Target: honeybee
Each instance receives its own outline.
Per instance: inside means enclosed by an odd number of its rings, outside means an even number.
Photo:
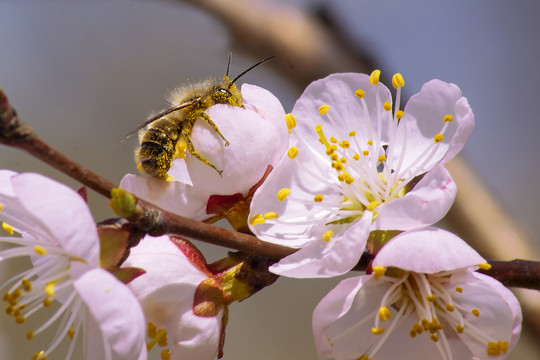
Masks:
[[[235,83],[238,79],[253,69],[274,57],[265,58],[247,69],[230,81],[229,75],[231,58],[229,54],[226,73],[222,78],[205,80],[188,84],[172,92],[170,99],[171,107],[151,117],[127,135],[128,137],[138,132],[140,145],[135,152],[135,160],[140,171],[151,176],[167,180],[169,170],[174,159],[184,156],[186,151],[205,164],[211,167],[221,175],[222,171],[213,164],[195,149],[190,136],[195,122],[199,119],[205,120],[223,140],[228,147],[229,143],[206,112],[208,108],[216,104],[228,104],[234,106],[243,107],[243,99],[240,91]]]

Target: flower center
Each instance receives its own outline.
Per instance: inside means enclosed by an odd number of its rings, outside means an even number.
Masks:
[[[14,228],[4,222],[1,227],[10,235],[15,235],[0,240],[0,242],[18,245],[4,250],[0,250],[0,259],[3,260],[28,256],[33,257],[33,267],[13,277],[0,286],[0,291],[10,286],[8,290],[4,292],[3,299],[7,304],[5,312],[15,319],[16,324],[24,324],[30,316],[45,308],[51,308],[54,299],[61,299],[61,304],[48,319],[45,323],[36,329],[27,331],[26,336],[29,341],[59,320],[60,326],[48,348],[33,354],[32,360],[46,360],[48,355],[55,350],[66,336],[72,339],[66,358],[69,358],[74,350],[76,338],[82,325],[83,303],[74,288],[70,275],[70,261],[84,261],[84,259],[76,258],[65,253],[62,249],[44,242],[40,242],[14,234]]]
[[[158,329],[152,322],[148,322],[147,331],[147,335],[150,340],[147,344],[147,351],[151,351],[154,346],[157,345],[160,347],[168,347],[167,331],[164,329]],[[167,348],[160,351],[160,355],[162,360],[169,360],[171,355],[171,348]]]
[[[449,336],[463,336],[481,344],[486,348],[486,356],[496,356],[506,353],[509,345],[508,341],[494,339],[475,325],[475,320],[482,316],[480,311],[460,301],[460,297],[465,296],[463,287],[452,285],[450,277],[454,272],[443,272],[435,274],[422,274],[390,268],[387,275],[383,275],[387,270],[383,267],[374,267],[373,278],[389,283],[389,287],[382,298],[378,309],[370,315],[374,324],[370,332],[379,338],[367,352],[360,359],[372,359],[390,336],[410,315],[417,320],[409,330],[409,338],[416,338],[420,336],[428,336],[436,345],[442,359],[449,360],[454,359],[448,339]],[[336,338],[344,334],[339,334]]]

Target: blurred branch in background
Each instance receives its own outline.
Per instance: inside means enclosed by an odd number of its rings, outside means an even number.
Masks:
[[[367,52],[363,55],[355,50],[356,46],[340,37],[340,30],[333,26],[331,18],[310,16],[293,6],[267,1],[238,0],[234,1],[206,0],[183,0],[203,9],[220,20],[229,28],[237,43],[260,57],[272,55],[285,60],[281,65],[285,76],[302,88],[312,81],[334,72],[352,71],[361,72],[369,72],[375,68]],[[504,211],[498,200],[491,194],[483,181],[463,158],[456,158],[447,166],[459,188],[456,201],[446,220],[449,227],[473,246],[485,257],[506,260],[521,258],[540,260],[540,255],[518,225]],[[536,333],[540,335],[540,293],[527,290],[515,289],[523,309],[525,322]]]

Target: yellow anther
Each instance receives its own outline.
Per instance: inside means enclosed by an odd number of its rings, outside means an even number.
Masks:
[[[150,339],[152,339],[156,337],[157,335],[157,326],[152,323],[153,322],[148,322],[147,329],[147,334]]]
[[[264,214],[264,219],[268,220],[272,219],[276,219],[279,218],[279,215],[275,212],[268,212]]]
[[[265,222],[265,220],[262,214],[259,213],[255,215],[250,219],[250,225],[254,226],[262,224],[266,223]]]
[[[43,247],[39,245],[37,245],[34,247],[34,251],[39,255],[40,255],[44,256],[47,255],[48,252]]]
[[[392,314],[389,309],[385,306],[383,306],[379,308],[379,317],[381,321],[385,321],[392,318]]]
[[[330,136],[330,142],[333,143],[337,143],[338,142],[336,138],[332,136],[331,138]]]
[[[282,188],[282,189],[278,191],[277,195],[277,199],[282,202],[283,201],[284,201],[291,192],[292,191],[288,188]]]
[[[411,329],[409,333],[409,334],[411,338],[415,338],[417,334],[415,330],[413,329]]]
[[[296,126],[296,119],[294,115],[290,113],[289,113],[285,115],[286,124],[289,132],[290,134],[292,131]]]
[[[42,360],[46,358],[42,356],[45,354],[44,353],[44,351],[43,350],[38,353],[34,353],[32,356],[32,360],[39,360],[37,359]]]
[[[460,334],[463,333],[464,329],[464,326],[460,324],[459,323],[456,327],[456,331]]]
[[[344,166],[339,162],[335,162],[335,165],[333,167],[338,171],[342,171],[344,170]]]
[[[426,295],[426,300],[430,302],[434,302],[436,300],[436,296],[432,295]]]
[[[383,327],[379,328],[375,328],[373,327],[372,326],[371,331],[373,335],[378,335],[382,334],[385,330],[385,328]]]
[[[395,115],[396,119],[398,119],[398,120],[402,118],[404,116],[404,112],[401,110],[400,110],[396,112]]]
[[[348,141],[344,140],[340,143],[340,146],[344,148],[348,148],[350,147],[350,143]]]
[[[2,226],[3,230],[9,234],[9,235],[13,235],[14,231],[13,227],[10,225],[4,222],[3,221]]]
[[[174,180],[174,176],[170,175],[168,175],[166,179],[166,181],[170,182]]]
[[[23,324],[25,322],[26,318],[21,316],[19,316],[15,318],[16,323],[21,324]]]
[[[355,91],[355,95],[359,98],[361,99],[365,96],[365,92],[361,89],[359,89]]]
[[[29,292],[32,290],[32,282],[30,280],[26,279],[22,279],[21,281],[22,287],[24,291]]]
[[[333,153],[330,155],[330,159],[333,161],[337,161],[339,160],[339,156],[337,154]]]
[[[437,335],[435,334],[431,334],[430,338],[435,342],[437,342],[439,339]]]
[[[367,356],[369,355],[364,354],[362,355],[358,358],[355,360],[373,360]]]
[[[0,211],[2,211],[4,207],[1,203],[0,206]]]
[[[403,76],[399,73],[396,73],[392,78],[392,85],[393,85],[395,89],[397,89],[401,87],[404,87],[405,84]]]
[[[170,351],[165,349],[160,352],[161,359],[164,360],[170,360]]]
[[[340,160],[341,163],[346,163],[347,161],[348,160],[344,157],[343,156]]]
[[[318,109],[318,113],[319,111],[320,115],[324,115],[329,111],[330,107],[329,105],[321,105]]]
[[[381,202],[379,201],[372,201],[367,205],[366,209],[369,211],[371,211],[381,204]]]
[[[455,307],[451,304],[447,303],[446,305],[446,309],[449,311],[454,311]]]
[[[379,82],[381,71],[377,69],[370,74],[369,78],[369,82],[374,85],[377,85]]]
[[[298,148],[295,146],[293,146],[289,148],[288,153],[289,158],[294,159],[298,154]]]
[[[496,341],[492,341],[487,343],[487,355],[494,356],[500,355],[502,353],[506,353],[508,349],[508,342],[506,341],[500,341],[494,342]]]
[[[329,230],[325,232],[322,236],[322,240],[326,242],[329,242],[330,240],[334,235],[333,231]]]
[[[322,202],[323,200],[323,196],[322,194],[318,194],[314,196],[314,201],[317,202]]]
[[[168,345],[168,340],[166,332],[165,331],[164,335],[163,335],[159,338],[158,343],[159,346],[163,347]]]
[[[45,288],[45,292],[49,298],[53,298],[55,294],[55,283],[53,282],[49,282],[51,283],[46,284]]]
[[[356,154],[353,155],[353,159],[355,160],[359,160],[360,156],[360,155],[356,153]]]
[[[463,288],[461,287],[456,287],[455,290],[456,292],[461,293],[463,292]]]
[[[387,157],[385,155],[381,155],[378,157],[378,161],[381,162],[385,161]]]
[[[472,314],[477,317],[481,314],[480,313],[478,309],[475,308],[471,310]]]
[[[26,336],[27,340],[32,340],[34,336],[34,332],[33,330],[29,330],[28,332],[27,330]]]
[[[362,153],[364,156],[368,156],[369,155],[369,151],[367,150],[363,150]]]
[[[483,264],[478,264],[478,267],[483,270],[490,270],[492,266],[488,263],[481,263]]]
[[[354,131],[350,131],[348,135],[351,137],[354,137],[356,134],[356,132]]]
[[[444,138],[443,134],[440,134],[440,133],[434,136],[434,143],[436,143],[440,142],[444,140]]]
[[[384,102],[383,107],[386,111],[390,111],[392,108],[392,106],[389,101],[385,101],[387,102]]]
[[[43,306],[46,307],[50,307],[52,304],[52,302],[50,298],[45,298],[43,301]]]
[[[445,116],[444,115],[443,120],[445,122],[449,122],[453,121],[453,116],[449,114]]]
[[[385,274],[386,268],[385,266],[373,266],[372,268],[373,274],[373,278],[376,279],[377,279]]]
[[[371,139],[367,141],[367,145],[369,146],[373,145],[373,139],[372,141]]]
[[[68,337],[72,340],[73,340],[75,334],[75,330],[71,327],[70,327],[67,332]]]

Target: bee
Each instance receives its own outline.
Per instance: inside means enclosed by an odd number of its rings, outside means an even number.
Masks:
[[[127,135],[128,137],[138,132],[140,145],[135,152],[135,159],[138,168],[141,172],[157,178],[168,179],[168,172],[174,159],[185,156],[186,151],[203,163],[211,167],[221,175],[222,171],[213,164],[195,149],[191,137],[191,132],[196,121],[202,118],[221,137],[227,147],[229,143],[207,113],[207,109],[216,104],[227,104],[244,108],[242,95],[235,83],[238,79],[256,67],[275,57],[268,57],[253,65],[230,81],[229,75],[231,58],[229,54],[226,73],[222,78],[205,80],[188,84],[172,92],[170,99],[171,107],[151,117]]]

